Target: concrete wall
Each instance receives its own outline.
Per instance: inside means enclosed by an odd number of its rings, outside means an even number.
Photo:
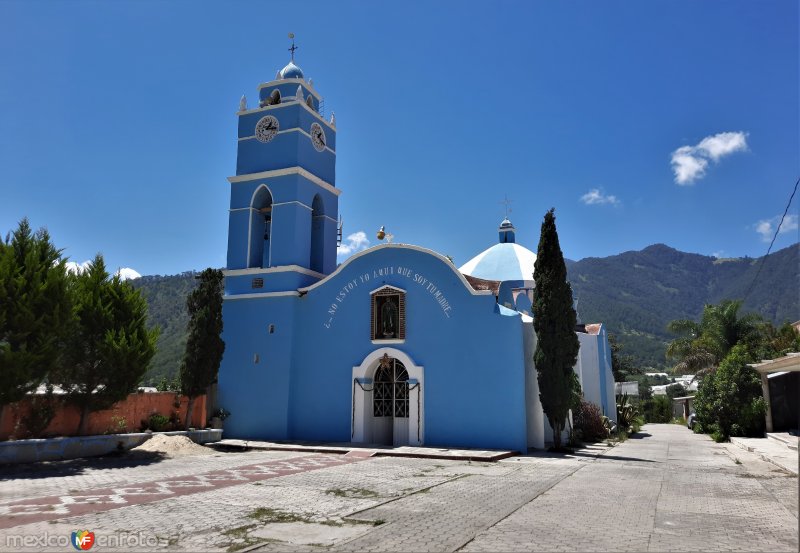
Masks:
[[[138,431],[141,419],[147,419],[152,413],[158,413],[168,417],[176,410],[183,421],[185,419],[188,397],[180,396],[180,405],[177,409],[174,405],[178,395],[174,392],[161,392],[159,393],[131,393],[126,400],[117,403],[111,409],[93,412],[89,416],[87,435],[105,434],[111,429],[119,431],[116,421],[121,417],[125,419],[125,431]],[[43,434],[43,437],[56,436],[76,436],[81,414],[77,408],[66,403],[63,397],[55,396],[57,410],[55,416]],[[24,400],[6,407],[3,419],[3,426],[0,430],[0,440],[6,440],[14,434],[15,425],[30,412],[31,398]],[[205,396],[201,396],[195,400],[192,426],[196,428],[205,428],[207,420],[207,414]],[[26,437],[17,431],[17,438]]]
[[[584,398],[588,401],[596,405],[603,411],[604,399],[601,394],[600,383],[600,366],[598,354],[598,341],[596,335],[579,332],[577,334],[580,344],[580,349],[575,371],[578,375],[581,383]]]

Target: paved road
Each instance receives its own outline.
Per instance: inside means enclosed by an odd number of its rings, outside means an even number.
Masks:
[[[648,425],[639,438],[611,448],[593,447],[568,457],[526,456],[488,463],[381,457],[344,460],[342,456],[283,452],[252,452],[166,458],[92,460],[0,469],[0,551],[48,551],[62,548],[72,530],[94,530],[98,550],[151,550],[376,551],[688,551],[798,551],[797,479],[732,445],[721,445],[674,425]]]

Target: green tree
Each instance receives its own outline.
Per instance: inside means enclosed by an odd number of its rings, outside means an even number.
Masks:
[[[682,384],[678,383],[667,387],[666,390],[666,396],[671,400],[677,397],[685,397],[688,392]]]
[[[607,333],[608,340],[611,351],[612,371],[615,382],[626,382],[630,376],[643,374],[642,369],[635,366],[635,362],[633,356],[621,353],[624,348],[619,342],[613,333]]]
[[[561,434],[570,406],[574,399],[572,392],[573,382],[572,376],[579,349],[579,342],[575,333],[576,319],[571,288],[567,278],[566,268],[559,242],[555,221],[554,208],[544,214],[534,271],[535,286],[533,307],[534,317],[534,327],[537,337],[534,360],[537,371],[542,407],[554,432],[554,449],[561,449]]]
[[[70,401],[80,409],[79,434],[85,434],[90,412],[109,408],[135,390],[153,357],[159,329],[148,330],[146,325],[147,307],[146,302],[130,283],[123,281],[117,276],[109,278],[102,256],[98,254],[85,270],[74,277],[72,288],[76,307],[77,323],[67,354],[69,361],[59,375],[62,385],[68,392]]]
[[[180,370],[181,392],[189,398],[187,407],[186,424],[187,430],[191,422],[195,398],[207,392],[208,387],[216,381],[219,367],[226,346],[220,335],[223,329],[222,308],[223,275],[221,271],[209,268],[200,273],[198,287],[190,293],[187,299],[187,309],[189,314],[188,335],[183,361]]]
[[[23,219],[6,240],[0,242],[0,424],[2,424],[5,405],[18,401],[37,388],[51,372],[58,368],[73,316],[65,264],[60,251],[55,248],[47,231],[43,229],[33,232],[27,219]]]
[[[738,300],[724,300],[717,305],[705,305],[700,321],[684,320],[677,320],[670,322],[667,329],[680,336],[669,344],[666,355],[677,360],[675,371],[682,373],[697,373],[704,374],[715,369],[733,347],[741,343],[751,347],[757,347],[763,335],[763,320],[759,315],[750,313],[740,317],[739,312],[742,302]]]
[[[649,423],[669,423],[672,419],[672,400],[668,396],[658,395],[642,402],[641,405],[645,421]]]
[[[717,370],[704,377],[695,396],[695,409],[698,421],[705,432],[710,432],[717,442],[732,436],[762,436],[765,423],[764,416],[766,405],[763,399],[760,376],[757,371],[746,365],[754,361],[743,343],[734,347],[722,362]]]

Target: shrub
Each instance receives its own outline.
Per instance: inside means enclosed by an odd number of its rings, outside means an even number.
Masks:
[[[154,413],[150,415],[147,421],[147,424],[150,429],[157,432],[162,431],[168,430],[170,427],[170,419],[167,417],[158,413]]]
[[[590,442],[601,441],[609,436],[606,428],[603,423],[603,417],[600,408],[596,405],[582,398],[579,405],[574,415],[574,422],[575,430],[579,432],[580,437],[583,441]]]
[[[21,418],[15,430],[15,435],[18,437],[40,438],[54,417],[56,412],[55,401],[51,392],[44,395],[36,395],[32,397],[30,404],[30,409],[29,413]]]
[[[695,398],[695,408],[697,419],[705,430],[716,440],[719,436],[723,441],[731,436],[762,436],[764,429],[764,415],[766,407],[762,394],[760,375],[755,370],[747,366],[750,359],[744,346],[735,346],[724,359],[717,370],[708,374],[701,382]]]
[[[672,419],[672,402],[668,396],[654,396],[650,399],[646,400],[642,402],[642,407],[644,418],[648,423],[669,423]]]
[[[118,416],[111,416],[111,426],[107,429],[106,434],[115,434],[126,433],[128,430],[127,425],[127,421],[124,417]]]
[[[628,431],[634,421],[639,415],[637,407],[631,403],[629,396],[626,393],[621,396],[617,396],[617,406],[618,426],[621,431]]]

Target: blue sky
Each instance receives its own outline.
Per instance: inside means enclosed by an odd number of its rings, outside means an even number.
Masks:
[[[81,262],[101,251],[110,267],[131,267],[143,274],[167,274],[225,264],[229,186],[226,180],[235,170],[237,105],[243,92],[253,103],[259,83],[269,81],[288,60],[287,31],[297,34],[297,60],[337,118],[337,183],[346,236],[362,232],[373,245],[377,228],[384,224],[398,242],[418,244],[452,256],[459,265],[495,242],[504,196],[509,195],[518,241],[535,251],[543,213],[555,206],[562,249],[569,259],[610,255],[660,242],[685,251],[726,256],[762,256],[800,170],[798,134],[798,5],[797,1],[511,2],[300,2],[5,2],[0,9],[0,232],[11,230],[23,216],[48,229],[72,261]],[[798,197],[775,250],[798,240]]]

